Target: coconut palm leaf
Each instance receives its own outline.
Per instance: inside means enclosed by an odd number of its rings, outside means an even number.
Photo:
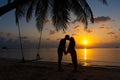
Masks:
[[[40,1],[38,5],[37,6],[38,11],[37,9],[36,13],[36,21],[37,29],[40,31],[42,31],[43,27],[43,24],[46,17],[48,6],[48,0],[38,0]]]
[[[54,24],[57,31],[61,29],[65,30],[66,28],[67,30],[67,23],[69,19],[69,7],[70,3],[69,5],[69,0],[54,0],[53,5],[53,18],[52,16],[53,24]]]
[[[8,0],[8,5],[11,1],[12,0]]]
[[[108,5],[107,0],[100,0],[103,4]]]
[[[43,26],[43,21],[44,23],[45,16],[48,12],[47,10],[49,6],[49,4],[51,4],[52,12],[52,20],[55,27],[57,31],[62,29],[65,30],[67,29],[67,23],[69,22],[70,18],[70,11],[74,12],[77,17],[77,19],[75,20],[82,21],[87,27],[88,23],[88,19],[89,20],[92,22],[94,22],[93,14],[91,9],[86,0],[8,0],[9,4],[8,4],[4,6],[0,7],[0,16],[11,10],[16,9],[15,13],[16,17],[16,21],[17,25],[19,23],[19,19],[22,17],[26,17],[26,21],[29,22],[29,21],[32,17],[33,15],[31,14],[35,13],[37,24],[37,25],[41,26],[39,25]],[[105,0],[98,0],[101,1],[103,4],[107,4],[107,1]],[[46,12],[46,14],[44,14],[42,13]],[[46,10],[46,6],[47,4],[47,8]],[[36,27],[39,29],[41,28]],[[42,18],[44,19],[41,19]]]
[[[72,12],[74,12],[77,17],[78,18],[74,21],[83,21],[81,22],[85,23],[86,27],[88,25],[87,16],[83,8],[82,9],[82,5],[79,4],[78,0],[72,0],[72,1],[71,5],[72,3],[71,7]]]
[[[29,21],[32,17],[33,11],[34,11],[34,7],[35,7],[37,2],[39,1],[37,0],[32,0],[29,5],[28,8],[26,15],[26,21],[29,22]]]
[[[94,20],[92,11],[90,7],[86,1],[87,0],[79,0],[80,3],[84,10],[86,14],[88,19],[90,19],[90,20],[93,24]]]

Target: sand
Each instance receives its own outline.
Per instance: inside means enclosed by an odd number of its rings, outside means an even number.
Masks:
[[[79,71],[77,72],[72,72],[73,67],[72,64],[67,63],[63,63],[63,65],[62,65],[64,69],[64,71],[60,72],[57,71],[57,63],[55,62],[39,61],[30,61],[24,62],[24,63],[19,61],[19,60],[2,59],[0,59],[0,60],[0,80],[120,80],[120,69],[111,68],[97,67],[88,66],[88,67],[83,66],[79,66]]]

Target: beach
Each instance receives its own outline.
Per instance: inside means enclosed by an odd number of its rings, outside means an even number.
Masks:
[[[78,72],[72,72],[73,67],[72,64],[68,63],[64,63],[62,64],[64,71],[60,72],[57,71],[57,64],[56,62],[40,61],[31,61],[21,62],[20,60],[4,59],[0,59],[0,80],[120,80],[120,69],[114,68],[95,67],[91,66],[80,66],[79,64]]]

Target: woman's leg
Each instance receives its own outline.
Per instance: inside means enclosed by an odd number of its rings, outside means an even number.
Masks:
[[[76,51],[75,51],[71,53],[72,61],[74,67],[74,71],[77,71],[78,66],[77,59]]]

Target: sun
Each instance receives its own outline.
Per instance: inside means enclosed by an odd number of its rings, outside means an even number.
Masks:
[[[83,42],[84,45],[87,45],[88,43],[87,39],[86,41],[85,39]]]

